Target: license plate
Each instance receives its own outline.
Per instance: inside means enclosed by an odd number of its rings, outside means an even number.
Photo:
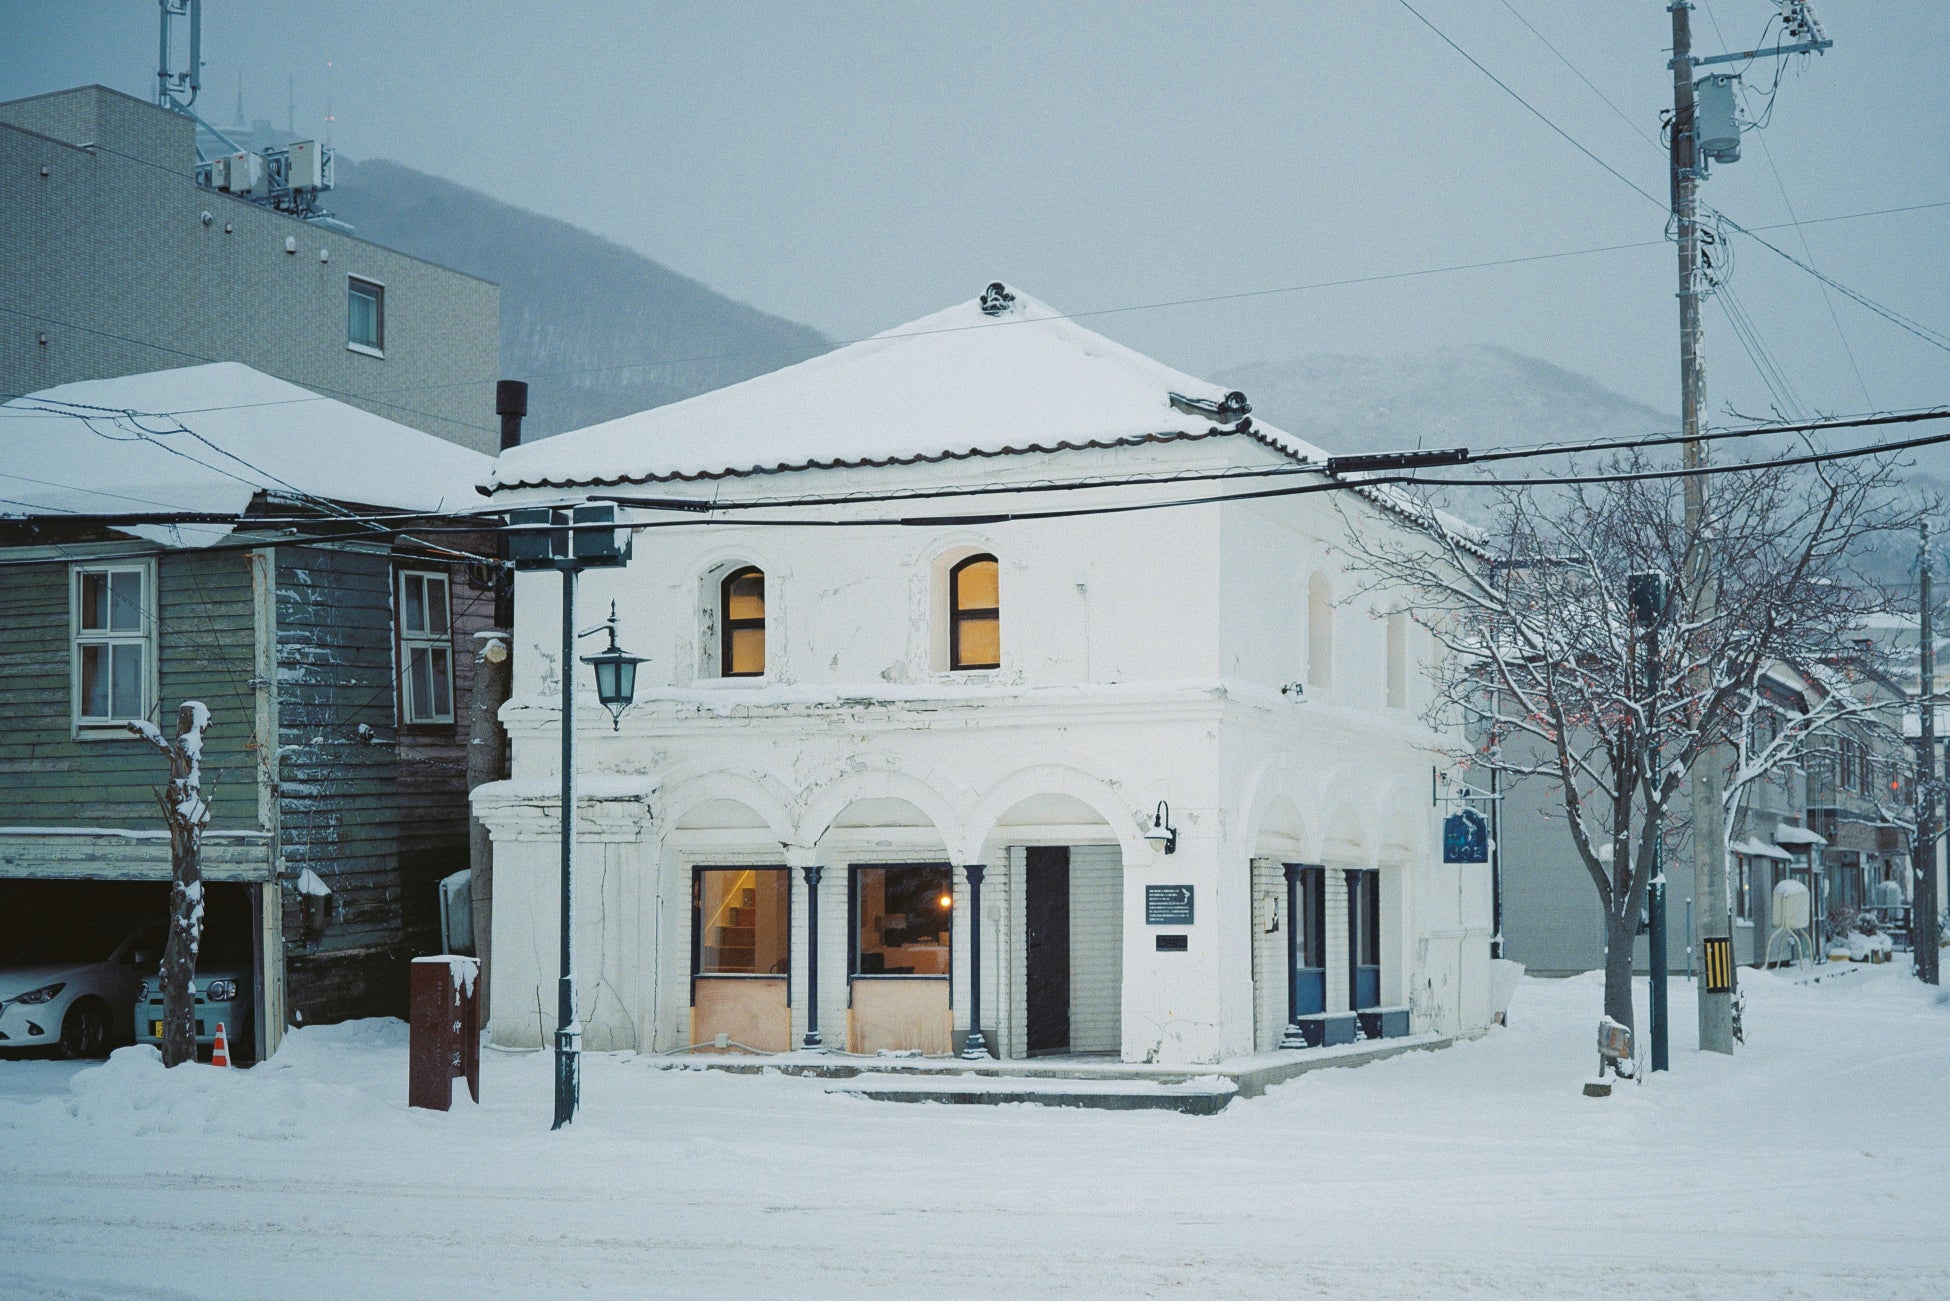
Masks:
[[[163,1037],[163,1022],[160,1020],[152,1020],[151,1025],[151,1037],[155,1038],[159,1040]]]

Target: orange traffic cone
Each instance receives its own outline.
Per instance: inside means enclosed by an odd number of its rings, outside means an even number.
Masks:
[[[217,1026],[211,1061],[213,1066],[227,1067],[231,1065],[228,1052],[227,1041],[224,1023],[219,1022]]]

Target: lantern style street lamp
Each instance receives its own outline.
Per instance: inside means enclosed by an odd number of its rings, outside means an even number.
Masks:
[[[616,606],[613,600],[607,622],[582,634],[586,636],[602,631],[608,632],[609,644],[604,650],[595,654],[581,657],[583,662],[593,667],[599,701],[612,716],[614,730],[620,731],[620,715],[633,701],[637,665],[645,661],[645,657],[635,656],[620,649],[617,639],[617,619]]]
[[[620,715],[633,698],[637,665],[644,661],[617,646],[615,605],[607,622],[578,634],[575,615],[577,579],[584,568],[623,567],[630,557],[629,529],[618,526],[614,505],[589,505],[566,508],[516,509],[508,514],[508,554],[516,570],[558,570],[562,578],[560,825],[561,860],[560,961],[554,1119],[552,1129],[571,1123],[579,1106],[581,1037],[573,962],[576,801],[574,737],[575,677],[572,668],[579,639],[607,629],[611,642],[606,650],[584,658],[595,671],[599,699],[620,731]]]

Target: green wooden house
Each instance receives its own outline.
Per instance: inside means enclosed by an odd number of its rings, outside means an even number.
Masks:
[[[467,866],[466,747],[475,633],[491,623],[493,568],[474,563],[483,539],[459,532],[415,533],[410,526],[451,528],[489,464],[487,457],[231,363],[63,386],[0,405],[0,775],[8,807],[0,813],[0,954],[50,929],[163,918],[171,858],[154,792],[167,777],[160,756],[126,730],[132,717],[171,726],[179,703],[199,699],[211,709],[202,770],[213,813],[205,844],[206,960],[250,967],[255,1025],[228,1029],[261,1056],[273,1049],[286,1026],[404,1011],[407,961],[440,948],[438,880]]]

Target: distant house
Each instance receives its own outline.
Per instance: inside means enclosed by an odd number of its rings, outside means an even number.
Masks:
[[[999,285],[973,300],[825,356],[692,399],[510,450],[496,463],[496,507],[614,499],[639,530],[630,564],[582,579],[589,623],[614,599],[626,645],[650,656],[618,731],[589,698],[581,714],[580,1019],[589,1047],[670,1050],[703,1043],[950,1053],[968,1045],[1009,1058],[1078,1052],[1171,1064],[1208,1063],[1279,1046],[1294,1020],[1308,1039],[1479,1030],[1489,1022],[1489,869],[1444,864],[1430,778],[1446,740],[1423,724],[1430,645],[1413,621],[1349,578],[1337,548],[1349,529],[1398,528],[1385,500],[1351,492],[1266,496],[1268,486],[1331,486],[1310,443],[1252,420],[1241,397],[1162,365]],[[473,805],[496,841],[492,1036],[505,1045],[545,1045],[555,1026],[561,672],[559,587],[550,574],[518,578],[511,780],[477,788]],[[714,515],[657,508],[667,499],[718,504]]]
[[[203,765],[214,814],[206,847],[209,950],[245,955],[256,987],[255,1050],[269,1052],[286,1024],[403,1011],[407,957],[439,948],[435,882],[468,865],[464,767],[474,631],[487,624],[493,598],[463,557],[481,544],[466,533],[415,534],[409,523],[447,524],[446,513],[476,504],[488,457],[236,364],[221,363],[61,386],[0,405],[0,769],[8,791],[0,824],[0,944],[92,919],[161,918],[171,859],[152,792],[166,776],[156,753],[125,730],[129,718],[171,725],[180,702],[201,699],[212,712]]]
[[[1782,881],[1795,880],[1810,889],[1818,919],[1834,908],[1857,910],[1877,901],[1876,891],[1887,881],[1908,899],[1913,760],[1897,738],[1904,693],[1899,686],[1857,664],[1827,666],[1832,670],[1811,678],[1778,663],[1761,679],[1752,748],[1759,750],[1817,707],[1825,692],[1843,689],[1869,707],[1867,712],[1822,728],[1799,743],[1784,761],[1746,787],[1728,827],[1728,878],[1735,962],[1748,965],[1768,960],[1772,889]],[[1504,953],[1537,974],[1564,975],[1603,967],[1606,946],[1601,907],[1566,827],[1558,790],[1551,781],[1533,777],[1505,788],[1499,831]],[[1679,973],[1698,961],[1698,924],[1704,903],[1694,895],[1691,839],[1683,837],[1665,866],[1668,879],[1667,969]],[[1676,829],[1690,825],[1690,795],[1683,787],[1669,814]],[[1636,969],[1650,969],[1647,938],[1637,940]]]

